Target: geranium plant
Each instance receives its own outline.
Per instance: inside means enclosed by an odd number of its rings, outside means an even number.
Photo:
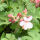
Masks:
[[[0,0],[0,39],[3,40],[40,40],[40,0]]]
[[[12,14],[8,14],[9,19],[10,17],[9,22],[10,22],[14,23],[19,20],[18,24],[19,22],[19,24],[22,28],[22,29],[26,30],[32,28],[33,26],[33,25],[30,21],[32,20],[32,16],[27,16],[27,9],[25,8],[24,12],[23,10],[24,15],[23,15],[20,13],[17,14],[17,16],[13,16]]]

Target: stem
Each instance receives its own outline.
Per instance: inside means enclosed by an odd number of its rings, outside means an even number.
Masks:
[[[14,34],[18,31],[19,27],[19,23],[18,21],[17,27],[14,32]]]
[[[8,5],[8,0],[6,0],[7,2]]]

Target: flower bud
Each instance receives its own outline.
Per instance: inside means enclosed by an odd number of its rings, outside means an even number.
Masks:
[[[12,17],[13,15],[12,14],[8,14],[8,17]]]
[[[23,13],[27,14],[27,9],[25,7],[25,11],[24,9]]]
[[[20,13],[18,13],[17,16],[22,17],[22,14]]]
[[[38,8],[39,6],[39,4],[36,4],[35,7]]]
[[[35,3],[39,3],[39,0],[35,0]]]
[[[13,20],[12,23],[15,23],[15,20]]]
[[[11,20],[13,19],[9,19],[9,22],[13,21]]]

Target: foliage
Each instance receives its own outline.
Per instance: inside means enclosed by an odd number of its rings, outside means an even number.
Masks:
[[[10,33],[9,33],[7,34],[3,37],[4,33],[2,36],[1,40],[18,40],[14,37],[16,36]]]
[[[2,33],[1,38],[1,40],[17,40],[19,36],[20,38],[21,36],[21,40],[40,40],[40,7],[36,8],[35,5],[35,3],[31,3],[30,0],[4,0],[4,2],[3,2],[0,0],[0,33]],[[28,16],[32,15],[33,17],[33,18],[32,22],[34,27],[30,30],[26,30],[26,31],[21,28],[20,27],[18,24],[18,22],[14,23],[14,24],[8,21],[9,17],[8,19],[8,14],[13,14],[13,16],[17,16],[17,13],[21,12],[24,16],[24,13],[22,12],[26,7],[28,12],[27,13]],[[7,30],[8,28],[10,29],[6,31],[12,30],[9,32],[11,33],[5,33],[5,28],[8,27]],[[3,32],[4,32],[4,33],[3,34]],[[15,36],[16,36],[16,37],[15,38]]]

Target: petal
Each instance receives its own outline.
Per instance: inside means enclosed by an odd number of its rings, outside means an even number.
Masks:
[[[23,21],[22,21],[18,24],[21,26],[22,26],[26,23]]]
[[[31,21],[33,17],[31,15],[28,19],[28,21]]]
[[[27,24],[25,22],[24,26],[24,30],[25,30],[29,29],[27,28]]]
[[[24,21],[27,21],[27,17],[24,17]]]
[[[24,17],[24,21],[31,21],[32,20],[32,16],[28,17]]]
[[[31,29],[33,26],[34,25],[30,22],[28,22],[24,24],[24,30]]]
[[[27,28],[29,29],[33,27],[33,24],[30,22],[27,23]]]

